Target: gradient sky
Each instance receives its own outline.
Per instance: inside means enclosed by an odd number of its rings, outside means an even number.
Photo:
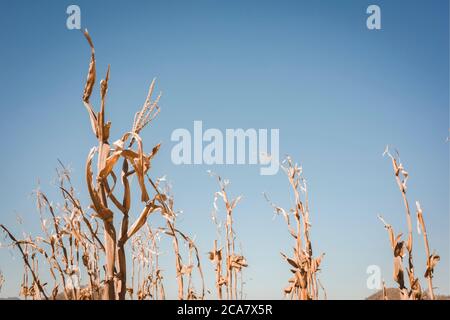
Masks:
[[[247,298],[280,298],[290,276],[289,267],[281,258],[280,251],[290,254],[293,243],[280,216],[275,219],[261,192],[266,191],[275,202],[287,208],[291,205],[287,180],[281,171],[275,176],[259,176],[259,166],[175,166],[170,162],[171,132],[178,128],[193,129],[193,120],[202,120],[205,128],[280,128],[280,155],[289,154],[302,165],[309,184],[313,245],[316,254],[325,252],[320,278],[330,298],[362,299],[374,292],[366,287],[366,266],[379,265],[388,285],[392,287],[392,258],[387,234],[377,217],[380,212],[398,231],[406,232],[402,200],[394,179],[390,161],[382,156],[386,144],[396,146],[410,175],[408,195],[412,205],[418,199],[423,207],[431,246],[442,256],[435,277],[436,292],[449,294],[449,146],[445,139],[449,133],[449,4],[447,0],[423,1],[367,1],[363,0],[327,1],[196,0],[184,1],[12,1],[0,0],[0,91],[0,130],[4,150],[0,159],[0,221],[20,234],[16,219],[17,213],[25,220],[24,229],[37,233],[38,221],[31,193],[40,179],[42,189],[57,202],[56,189],[52,183],[58,158],[73,169],[75,186],[87,207],[83,174],[87,152],[96,144],[81,99],[90,53],[87,43],[80,32],[66,29],[66,7],[75,3],[81,7],[82,27],[88,28],[96,46],[98,79],[102,78],[109,63],[112,68],[106,116],[112,121],[112,141],[131,128],[134,113],[142,106],[151,79],[156,76],[158,89],[163,91],[162,110],[156,121],[142,133],[147,151],[156,143],[162,142],[162,149],[154,163],[153,176],[166,175],[173,185],[176,207],[184,211],[180,220],[180,228],[195,236],[201,251],[209,288],[213,289],[213,268],[206,257],[216,233],[210,217],[216,183],[205,171],[210,169],[231,180],[230,193],[244,196],[235,213],[236,230],[249,264],[245,274]],[[7,280],[1,296],[18,296],[21,267],[17,254],[14,261],[9,250],[0,250],[0,267]],[[382,14],[382,31],[369,31],[366,27],[366,8],[371,4],[379,4]],[[174,297],[175,281],[170,247],[163,244],[166,251],[163,268],[170,297]],[[415,232],[416,264],[419,275],[424,273],[423,241]]]

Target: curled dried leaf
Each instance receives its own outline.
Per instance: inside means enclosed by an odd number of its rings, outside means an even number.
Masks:
[[[84,34],[91,48],[91,61],[89,67],[87,79],[84,90],[83,97],[83,101],[87,103],[89,103],[89,99],[92,93],[96,78],[95,57],[95,51],[93,43],[91,38],[87,30],[87,28],[84,32]]]

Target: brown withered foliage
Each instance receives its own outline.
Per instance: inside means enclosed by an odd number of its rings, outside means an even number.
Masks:
[[[172,244],[175,260],[176,274],[179,300],[203,300],[205,297],[205,285],[203,272],[198,248],[192,238],[177,228],[177,219],[180,212],[174,209],[174,199],[171,193],[171,185],[160,179],[155,182],[149,177],[147,177],[151,185],[159,196],[157,200],[161,208],[163,216],[166,222],[166,227],[158,228],[163,234],[169,236],[172,240]],[[198,272],[201,283],[201,289],[200,294],[196,292],[193,284],[192,275],[195,268]],[[183,263],[182,244],[183,242],[187,248],[187,254],[188,258],[187,264]]]
[[[198,249],[193,239],[178,229],[176,225],[177,212],[173,209],[173,199],[168,188],[160,189],[161,178],[153,182],[149,174],[152,160],[159,151],[160,145],[155,145],[149,153],[145,153],[140,131],[152,122],[159,112],[159,95],[152,101],[155,84],[155,78],[151,83],[145,102],[136,114],[130,131],[126,132],[117,140],[110,143],[111,122],[106,120],[105,106],[110,76],[109,65],[104,79],[100,81],[100,109],[97,113],[90,101],[96,82],[96,62],[93,42],[86,29],[84,34],[91,49],[91,57],[82,99],[89,116],[92,131],[97,140],[97,146],[92,148],[87,156],[85,176],[90,202],[88,210],[83,207],[71,184],[70,172],[61,164],[61,170],[57,171],[63,204],[55,206],[40,189],[36,191],[37,205],[40,215],[42,235],[34,238],[28,235],[22,239],[18,239],[2,224],[0,228],[11,242],[6,247],[18,248],[24,265],[24,273],[20,296],[36,299],[126,299],[126,294],[133,299],[165,299],[162,271],[159,265],[158,243],[161,233],[172,238],[176,267],[179,299],[204,299],[205,287]],[[134,222],[130,222],[132,197],[131,181],[134,176],[137,184],[142,207]],[[158,211],[165,219],[167,227],[152,229],[148,223],[148,216]],[[199,293],[195,291],[192,278],[194,268],[199,271],[202,289]],[[127,272],[126,247],[131,242],[133,270]],[[41,271],[43,263],[48,270],[53,284],[45,282]],[[187,264],[183,264],[181,244],[187,247]],[[120,229],[116,230],[115,212],[120,214]],[[127,285],[127,273],[132,273],[131,284]],[[96,167],[93,160],[96,156]]]
[[[88,111],[93,132],[98,141],[98,146],[91,149],[87,159],[86,170],[86,178],[87,186],[91,200],[91,206],[97,218],[102,220],[104,232],[104,242],[106,258],[106,270],[105,289],[103,293],[103,298],[108,300],[117,299],[124,300],[127,291],[126,278],[127,274],[125,248],[127,241],[143,227],[149,215],[162,209],[155,203],[160,195],[157,194],[150,198],[145,181],[145,177],[151,166],[151,161],[158,152],[160,145],[154,146],[151,152],[147,154],[144,151],[142,138],[139,136],[139,132],[154,119],[159,110],[158,104],[159,96],[155,101],[151,101],[155,80],[151,84],[148,95],[141,110],[136,113],[131,131],[125,133],[111,145],[109,141],[111,122],[105,122],[105,105],[110,71],[109,66],[105,79],[100,82],[100,90],[101,104],[99,112],[95,112],[90,100],[96,78],[96,65],[94,45],[86,30],[85,35],[91,47],[91,60],[83,96],[83,103]],[[131,194],[129,181],[132,176],[136,176],[140,190],[140,200],[143,205],[142,211],[136,221],[130,226],[129,217]],[[116,198],[117,176],[113,169],[122,161],[120,174],[123,191],[122,201]],[[121,228],[118,234],[115,228],[112,204],[122,215]],[[95,154],[97,154],[97,172],[94,179],[92,164]]]
[[[323,288],[322,284],[318,280],[317,275],[324,253],[315,259],[313,252],[310,234],[311,225],[310,220],[310,213],[308,201],[308,196],[306,180],[303,176],[303,169],[293,162],[291,158],[287,157],[283,162],[281,168],[287,175],[294,197],[294,206],[288,211],[270,201],[269,197],[265,193],[264,195],[274,210],[275,214],[283,216],[285,220],[290,234],[295,240],[294,252],[292,258],[281,252],[282,257],[287,261],[292,268],[293,277],[289,281],[289,285],[284,289],[284,293],[292,299],[307,300],[317,300],[319,297],[319,288]],[[323,289],[325,300],[327,295]],[[294,218],[295,224],[291,223]]]
[[[103,299],[125,299],[127,276],[125,245],[145,224],[150,214],[162,210],[157,201],[160,194],[149,195],[146,184],[146,176],[151,166],[151,161],[158,152],[160,145],[153,146],[150,153],[145,153],[142,139],[138,133],[153,120],[159,111],[159,95],[153,102],[151,98],[155,84],[153,80],[143,106],[135,115],[131,131],[125,132],[116,142],[110,143],[110,132],[111,122],[106,121],[105,107],[110,75],[109,66],[105,78],[100,83],[100,95],[101,101],[100,110],[96,112],[90,101],[96,81],[96,63],[94,46],[91,38],[86,29],[84,34],[91,48],[91,59],[82,100],[88,112],[92,130],[99,144],[91,149],[87,157],[85,175],[87,187],[91,202],[89,208],[91,215],[85,212],[71,187],[66,189],[64,183],[70,182],[70,176],[63,171],[60,175],[62,196],[64,203],[58,215],[54,206],[43,193],[37,191],[38,207],[41,213],[41,227],[45,236],[40,238],[17,240],[5,226],[0,226],[19,250],[23,259],[26,273],[22,287],[23,295],[38,298],[56,297],[59,290],[63,290],[66,299],[99,298],[100,293]],[[50,272],[55,282],[50,297],[38,277],[39,261],[36,254],[42,255],[50,266]],[[140,192],[140,199],[143,208],[134,223],[130,223],[131,192],[130,179],[136,177]],[[74,280],[78,281],[81,261],[89,277],[89,292],[80,289],[78,285],[73,284]],[[119,211],[122,216],[120,230],[116,231],[114,220],[114,211]],[[48,211],[51,215],[49,221],[42,216],[44,211]],[[94,174],[93,163],[95,155],[97,158],[96,169]],[[100,279],[103,268],[99,261],[104,262],[104,275]],[[28,274],[31,274],[31,284],[28,286]],[[118,177],[120,177],[121,192],[119,193]],[[104,261],[98,257],[100,253],[104,255]],[[118,194],[122,194],[122,199],[118,199]],[[102,233],[104,240],[99,240]],[[50,248],[43,248],[43,244]],[[115,170],[120,166],[120,171]],[[49,222],[52,227],[50,231]]]
[[[243,298],[243,281],[242,274],[243,268],[248,266],[246,259],[242,254],[237,253],[236,244],[236,234],[233,227],[233,211],[241,199],[241,195],[234,199],[230,199],[227,191],[227,187],[230,182],[213,173],[209,173],[216,178],[221,190],[214,194],[213,206],[214,206],[212,217],[217,229],[219,237],[221,238],[221,229],[224,228],[225,233],[224,246],[218,247],[218,240],[215,240],[213,249],[209,254],[209,260],[215,265],[215,283],[218,299],[224,299],[223,294],[222,287],[225,287],[225,296],[227,300]],[[225,206],[226,216],[224,225],[218,219],[217,214],[219,210],[218,201],[220,198]],[[240,290],[238,290],[238,281],[240,281]]]
[[[148,223],[133,239],[131,243],[132,257],[132,267],[131,286],[127,288],[130,299],[147,300],[165,300],[165,291],[163,281],[162,269],[160,268],[159,257],[161,253],[159,250],[159,243],[161,239],[159,230],[153,230]]]
[[[40,189],[35,191],[42,235],[37,237],[27,235],[22,239],[17,239],[4,225],[0,226],[11,241],[10,246],[19,249],[24,265],[24,272],[20,294],[23,298],[42,299],[55,299],[61,297],[61,292],[64,299],[98,299],[103,283],[100,276],[99,253],[104,251],[104,246],[98,236],[99,232],[99,227],[96,220],[83,209],[71,183],[69,171],[61,165],[62,170],[57,170],[59,184],[58,185],[62,199],[62,204],[54,205]],[[52,285],[42,280],[42,268],[49,271],[44,274],[50,274]],[[87,284],[83,289],[81,285],[81,277],[86,277]]]
[[[383,223],[388,232],[392,251],[393,249],[394,262],[393,279],[398,284],[400,292],[400,296],[402,300],[420,300],[425,298],[419,279],[415,274],[415,270],[413,262],[413,232],[412,221],[409,203],[407,196],[407,182],[409,174],[401,162],[398,153],[394,157],[390,152],[387,146],[383,155],[387,155],[391,160],[394,172],[395,179],[401,193],[403,202],[405,209],[406,218],[408,229],[408,236],[406,242],[402,240],[402,233],[396,235],[392,226],[385,221],[380,215],[379,218]],[[428,295],[430,299],[435,299],[432,281],[434,269],[440,258],[437,254],[430,254],[430,252],[423,214],[420,203],[416,202],[417,229],[419,234],[423,233],[426,257],[427,257],[426,263],[427,267],[424,277],[427,279],[428,287]],[[405,276],[403,258],[407,255],[406,275],[407,275],[409,287],[405,281]]]
[[[19,295],[25,299],[110,300],[136,299],[141,300],[158,300],[166,298],[163,269],[160,265],[160,241],[170,239],[176,274],[177,296],[179,300],[205,300],[205,281],[199,251],[193,237],[179,230],[178,219],[181,212],[175,209],[171,188],[164,178],[152,179],[152,161],[159,151],[160,144],[153,145],[149,152],[145,151],[141,131],[155,119],[159,112],[160,93],[153,99],[156,81],[152,80],[144,104],[135,114],[131,128],[114,141],[110,139],[111,122],[106,119],[106,101],[110,76],[109,65],[105,77],[99,84],[100,105],[97,112],[90,100],[97,81],[95,51],[93,42],[87,30],[83,33],[90,47],[90,61],[82,101],[88,113],[91,128],[97,142],[87,155],[84,175],[89,202],[87,206],[83,206],[72,184],[71,171],[61,163],[57,170],[57,187],[61,203],[53,203],[41,189],[35,190],[36,204],[39,213],[40,231],[39,236],[25,234],[18,238],[6,225],[0,224],[0,229],[8,242],[1,247],[17,249],[24,267]],[[264,194],[276,214],[284,218],[290,235],[294,238],[293,255],[280,254],[290,266],[292,275],[283,293],[291,299],[318,300],[320,290],[326,300],[327,295],[318,275],[324,254],[315,257],[313,253],[310,213],[307,185],[302,168],[288,156],[280,166],[287,176],[294,199],[294,205],[287,210],[275,204]],[[391,159],[395,178],[403,200],[408,231],[406,240],[402,240],[403,233],[396,234],[392,226],[379,216],[388,232],[393,256],[393,279],[398,285],[399,298],[407,300],[438,299],[434,294],[433,281],[434,270],[441,257],[435,253],[431,253],[421,203],[416,202],[417,231],[423,236],[426,259],[426,269],[423,277],[427,280],[428,292],[423,291],[413,263],[413,228],[411,211],[407,195],[407,183],[409,176],[398,155],[393,156],[386,147],[385,154]],[[237,250],[234,214],[241,197],[231,198],[228,191],[229,181],[211,173],[217,180],[220,190],[214,193],[213,218],[218,233],[208,257],[215,269],[215,287],[218,299],[244,299],[243,269],[249,266],[241,248]],[[157,227],[150,225],[149,216],[157,212],[163,219],[162,226]],[[390,292],[383,280],[382,297],[387,300]],[[224,222],[219,219],[219,206],[224,206]],[[0,270],[0,292],[5,280]],[[127,265],[127,252],[131,257],[131,269]],[[138,211],[132,210],[131,202],[137,203]]]

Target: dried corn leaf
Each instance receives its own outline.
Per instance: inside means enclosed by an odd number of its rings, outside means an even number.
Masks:
[[[283,253],[280,253],[285,260],[292,266],[295,268],[299,268],[299,267],[297,263],[297,262],[292,259],[288,257]]]
[[[91,61],[89,67],[87,79],[84,90],[83,97],[83,101],[87,103],[89,103],[89,99],[92,93],[94,85],[95,85],[96,74],[95,61],[95,51],[93,43],[89,34],[87,30],[86,31],[85,29],[84,34],[91,48]]]

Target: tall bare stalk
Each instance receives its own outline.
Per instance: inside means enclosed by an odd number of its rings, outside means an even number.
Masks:
[[[435,299],[432,280],[435,266],[440,261],[440,257],[435,253],[431,254],[430,252],[427,233],[424,220],[423,215],[422,209],[420,204],[417,200],[416,204],[417,212],[417,219],[419,235],[422,232],[424,241],[425,251],[427,259],[426,264],[426,271],[424,276],[427,280],[428,286],[428,292],[431,300]]]
[[[235,245],[236,235],[233,226],[233,212],[241,198],[241,195],[234,199],[230,199],[227,191],[227,187],[229,184],[229,180],[224,180],[219,176],[213,173],[209,173],[213,176],[215,176],[220,187],[220,191],[216,192],[214,196],[214,200],[213,221],[215,222],[219,236],[222,225],[218,220],[217,216],[218,208],[218,199],[221,199],[225,207],[226,213],[226,219],[224,224],[225,234],[225,275],[222,274],[223,268],[222,263],[223,259],[222,254],[222,248],[217,248],[217,240],[214,241],[213,251],[209,252],[209,259],[215,264],[216,278],[216,287],[218,299],[223,299],[222,286],[224,286],[227,300],[238,299],[238,294],[240,291],[242,299],[242,287],[239,292],[238,287],[239,275],[242,275],[243,268],[248,266],[246,259],[242,254],[238,254]],[[241,280],[241,285],[244,283]]]
[[[171,237],[175,259],[176,274],[178,291],[178,299],[182,300],[186,299],[191,300],[204,299],[205,295],[205,288],[204,277],[198,249],[193,239],[181,231],[177,227],[177,218],[179,213],[174,208],[174,199],[171,193],[171,185],[164,183],[164,179],[159,179],[155,182],[148,176],[146,177],[156,193],[156,201],[161,208],[163,216],[166,221],[166,228],[159,228],[165,234]],[[192,274],[195,266],[200,277],[202,290],[200,294],[196,293],[193,287]],[[182,252],[180,244],[182,240],[188,246],[188,264],[183,263]],[[193,256],[195,256],[196,262],[196,267],[193,263]],[[187,287],[185,291],[185,284],[187,281]]]
[[[401,240],[402,234],[395,235],[393,227],[389,224],[380,216],[378,217],[383,223],[388,231],[392,250],[394,255],[394,280],[398,283],[402,300],[419,300],[424,298],[419,279],[415,275],[413,261],[413,245],[412,222],[409,203],[407,196],[407,182],[409,175],[400,160],[398,153],[394,157],[390,152],[387,146],[383,155],[387,155],[391,160],[394,172],[394,176],[402,196],[403,203],[405,208],[406,219],[408,228],[408,237],[406,243]],[[424,234],[425,249],[427,258],[427,269],[425,276],[428,281],[430,299],[434,299],[434,295],[432,285],[432,276],[435,266],[439,260],[439,256],[434,254],[430,255],[427,236],[421,208],[417,201],[417,210],[418,232],[421,229]],[[409,288],[405,285],[403,263],[404,251],[405,247],[408,253],[408,262],[406,270],[409,282]]]
[[[287,157],[283,162],[281,167],[287,176],[294,196],[294,206],[288,211],[270,201],[269,197],[265,194],[266,200],[270,203],[274,210],[275,214],[284,216],[290,235],[295,239],[294,256],[290,258],[281,252],[282,257],[295,269],[290,269],[294,276],[289,281],[289,285],[284,289],[284,293],[292,299],[307,300],[315,300],[319,298],[319,286],[322,287],[318,282],[317,275],[324,254],[315,259],[313,255],[312,245],[310,235],[311,224],[309,218],[310,215],[306,180],[303,176],[303,169],[293,162],[291,158]],[[296,223],[293,227],[291,220],[292,215]]]
[[[162,271],[159,265],[159,255],[160,255],[158,243],[160,240],[160,230],[154,230],[147,224],[132,240],[132,277],[131,286],[128,290],[131,299],[134,299],[134,292],[137,292],[137,299],[140,300],[150,299],[155,300],[165,299],[165,292],[163,282]]]

